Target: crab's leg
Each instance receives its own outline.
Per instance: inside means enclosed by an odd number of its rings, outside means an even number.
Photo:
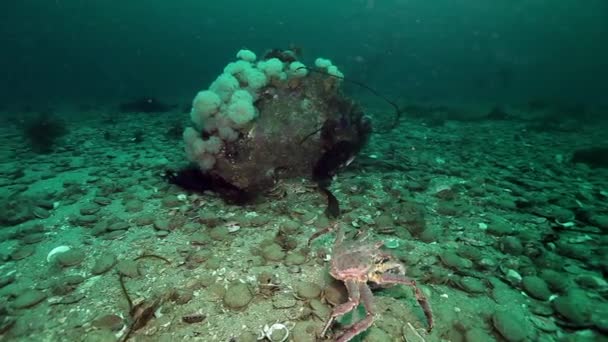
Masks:
[[[349,298],[347,302],[341,304],[336,306],[333,310],[330,317],[326,323],[321,333],[321,337],[325,336],[326,333],[335,319],[353,310],[359,305],[360,299],[359,283],[353,280],[346,280],[345,285],[348,292]]]
[[[400,284],[407,285],[412,287],[417,301],[423,310],[428,323],[428,327],[427,331],[430,332],[433,327],[433,321],[432,312],[428,301],[423,293],[417,288],[415,280],[400,275],[394,274],[383,274],[378,281],[379,284]]]
[[[337,342],[345,342],[349,341],[359,334],[363,332],[369,328],[372,324],[374,320],[374,316],[375,312],[373,304],[373,295],[367,284],[361,283],[359,286],[361,299],[366,311],[366,317],[360,321],[348,327],[342,335],[337,338]]]

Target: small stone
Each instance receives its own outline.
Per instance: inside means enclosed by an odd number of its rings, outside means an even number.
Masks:
[[[55,258],[60,265],[64,267],[67,267],[79,265],[84,260],[85,256],[84,251],[77,249],[71,249],[65,252],[57,254]]]
[[[601,232],[608,233],[608,215],[594,214],[590,216],[589,220],[590,220],[592,224],[599,228],[600,228]]]
[[[82,215],[77,218],[77,223],[84,226],[89,226],[93,225],[99,221],[99,217],[96,215]]]
[[[77,285],[82,283],[85,279],[82,275],[75,274],[73,275],[68,275],[62,278],[61,281],[66,284],[71,285]]]
[[[315,336],[317,332],[317,326],[314,321],[298,321],[295,325],[292,331],[292,337],[294,342],[313,342],[317,341]]]
[[[321,287],[318,285],[314,283],[310,282],[298,282],[296,286],[296,292],[298,296],[302,298],[309,299],[317,298],[320,296],[321,292]]]
[[[366,331],[366,335],[363,338],[363,342],[380,342],[391,341],[391,336],[386,332],[378,327],[372,326]]]
[[[177,298],[174,300],[177,305],[182,305],[186,304],[191,301],[194,295],[193,291],[188,289],[182,289],[184,290],[179,290],[176,292]]]
[[[577,290],[572,290],[565,295],[557,298],[552,301],[553,307],[558,314],[570,322],[581,325],[588,323],[591,318],[591,301],[583,291]]]
[[[34,216],[35,216],[38,218],[45,219],[49,217],[50,217],[50,212],[47,210],[43,208],[39,207],[35,207],[33,211]]]
[[[116,333],[111,331],[107,329],[97,329],[99,330],[94,330],[86,334],[86,336],[81,340],[84,342],[116,342],[117,340],[116,336],[115,335]]]
[[[215,256],[208,259],[205,263],[205,267],[209,269],[214,270],[218,269],[222,266],[223,262],[223,259],[219,257]]]
[[[105,235],[103,237],[104,240],[112,240],[117,239],[125,235],[126,230],[117,230],[115,231],[110,231]]]
[[[289,253],[285,259],[285,264],[289,266],[290,265],[301,265],[305,263],[306,261],[306,256],[300,253]]]
[[[273,243],[266,245],[262,250],[262,255],[266,261],[280,261],[285,257],[285,253],[282,249],[281,246],[275,243]]]
[[[3,315],[1,316],[0,317],[0,335],[4,334],[10,330],[14,325],[16,323],[16,319],[13,317]]]
[[[487,270],[494,270],[496,269],[498,265],[496,261],[494,259],[486,257],[485,257],[479,260],[479,266]]]
[[[136,261],[132,260],[121,260],[116,266],[116,267],[119,273],[123,275],[128,277],[135,278],[139,276],[139,269],[138,264]]]
[[[1,288],[10,284],[16,279],[16,271],[12,271],[5,274],[0,275],[0,288]]]
[[[10,255],[11,259],[14,260],[21,260],[33,254],[35,250],[35,249],[34,245],[23,245],[14,250]]]
[[[110,198],[104,197],[95,197],[93,200],[93,202],[102,206],[106,206],[110,204],[111,204],[112,200]]]
[[[466,276],[463,277],[458,280],[458,284],[463,291],[470,293],[481,293],[485,292],[486,288],[483,282],[477,278]]]
[[[437,241],[441,235],[441,230],[434,227],[426,227],[419,235],[419,239],[423,242],[427,243],[431,243]]]
[[[449,252],[446,252],[441,255],[441,259],[445,265],[451,268],[456,269],[464,269],[471,268],[473,265],[472,261],[468,260],[469,259],[462,258],[455,253],[453,252],[447,251]]]
[[[522,279],[522,276],[516,271],[512,269],[508,269],[505,274],[506,279],[508,280],[510,284],[517,286],[521,283]]]
[[[113,231],[126,230],[130,228],[130,226],[128,222],[126,221],[118,221],[108,225],[107,230],[109,231]]]
[[[139,212],[143,210],[143,203],[142,201],[133,199],[135,200],[130,200],[125,203],[125,210],[130,213],[134,213]]]
[[[97,275],[102,274],[106,272],[112,268],[116,263],[117,259],[115,255],[111,253],[104,253],[97,259],[91,271],[93,275]]]
[[[209,235],[213,240],[220,241],[225,241],[230,239],[230,232],[227,226],[217,226],[209,231]]]
[[[463,257],[474,261],[478,261],[482,259],[483,257],[482,249],[479,248],[474,246],[468,245],[463,245],[455,252],[459,255]]]
[[[97,236],[101,235],[107,232],[108,230],[108,223],[104,221],[96,223],[93,227],[92,226],[91,233],[92,235]]]
[[[25,244],[32,244],[37,243],[41,241],[45,238],[45,234],[43,233],[32,233],[34,234],[30,234],[21,239],[21,241]]]
[[[542,278],[535,276],[525,276],[522,280],[522,285],[527,294],[536,299],[545,301],[548,300],[551,295],[551,292],[546,282]]]
[[[484,330],[480,328],[473,328],[471,329],[466,331],[465,336],[465,341],[468,342],[484,342],[491,341],[495,340],[495,338],[491,336]]]
[[[249,304],[253,298],[253,295],[247,284],[238,282],[230,285],[224,294],[223,299],[224,305],[231,309],[238,310],[245,308]]]
[[[190,237],[190,242],[194,245],[204,245],[210,242],[210,240],[209,236],[202,232],[194,232]]]
[[[523,246],[520,240],[514,236],[508,236],[501,238],[501,239],[499,243],[499,247],[502,252],[516,256],[520,256],[523,252]]]
[[[13,302],[13,307],[17,309],[29,308],[41,302],[46,298],[46,294],[38,290],[29,289],[25,291],[16,297],[16,298]]]
[[[546,317],[532,316],[530,319],[533,325],[537,328],[543,331],[551,333],[555,332],[558,328],[553,319]]]
[[[540,276],[548,285],[550,289],[556,292],[561,293],[565,292],[572,284],[570,279],[568,275],[563,273],[558,272],[550,269],[545,269],[540,272]]]
[[[247,331],[243,331],[238,337],[236,340],[236,341],[241,342],[255,342],[259,341],[256,335],[251,332]]]
[[[297,274],[301,273],[302,270],[300,266],[296,265],[293,265],[288,267],[288,272],[292,274]]]
[[[79,211],[81,215],[93,215],[97,213],[100,209],[101,208],[99,205],[92,203],[93,204],[88,204],[81,207]]]
[[[153,226],[156,230],[164,230],[166,231],[171,230],[171,226],[169,221],[167,220],[162,219],[158,219],[154,221]]]
[[[608,287],[608,283],[604,280],[599,277],[592,275],[580,275],[575,279],[576,283],[580,285],[582,287],[588,289],[599,289]]]
[[[284,294],[280,294],[282,295],[277,295],[272,297],[272,303],[274,308],[279,309],[284,309],[294,307],[297,303],[296,299],[292,296]]]
[[[134,222],[139,226],[146,226],[151,225],[153,224],[155,219],[153,215],[151,214],[142,214],[136,218]]]
[[[92,323],[92,325],[100,329],[106,329],[112,331],[119,331],[123,328],[124,324],[123,320],[120,316],[113,314],[106,314],[95,319]]]
[[[161,202],[164,208],[174,208],[179,207],[182,203],[177,196],[173,195],[168,195],[163,198],[162,198]]]
[[[323,320],[327,319],[330,315],[331,311],[331,308],[327,305],[322,302],[318,299],[310,299],[309,304],[310,307],[313,311],[315,316]]]
[[[529,325],[525,320],[525,318],[521,312],[517,310],[504,310],[494,313],[492,319],[493,325],[505,340],[512,342],[526,341],[530,340],[530,332]]]
[[[348,296],[346,288],[342,282],[337,281],[333,281],[326,286],[323,290],[324,295],[323,296],[327,302],[335,306],[343,303],[348,300]]]
[[[486,231],[490,234],[496,236],[504,236],[513,234],[515,231],[513,225],[507,222],[497,221],[498,222],[493,222],[487,225],[487,227]]]

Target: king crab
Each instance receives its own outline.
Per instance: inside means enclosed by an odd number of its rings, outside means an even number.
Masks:
[[[380,250],[383,242],[369,243],[358,241],[344,242],[344,233],[339,229],[336,239],[330,264],[330,274],[336,279],[344,282],[348,293],[348,302],[335,306],[320,335],[325,336],[335,319],[357,308],[361,301],[366,311],[366,317],[350,326],[335,340],[339,342],[347,342],[370,327],[374,320],[373,294],[367,283],[371,283],[384,287],[400,284],[407,285],[412,287],[417,301],[423,310],[428,324],[427,332],[430,332],[433,326],[432,312],[425,296],[417,287],[415,281],[405,276],[405,266],[395,260],[393,256]],[[309,239],[309,244],[320,235],[333,231],[337,227],[336,223],[316,233]]]

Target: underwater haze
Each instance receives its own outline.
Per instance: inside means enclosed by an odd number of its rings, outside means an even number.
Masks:
[[[60,0],[52,1],[6,1],[2,6],[4,18],[0,24],[2,51],[0,98],[3,104],[111,101],[139,95],[183,98],[212,81],[218,68],[232,55],[235,48],[258,50],[296,46],[303,50],[303,58],[309,63],[318,55],[329,55],[353,79],[365,82],[388,95],[416,100],[438,99],[455,101],[522,102],[533,100],[597,103],[606,103],[606,79],[608,75],[608,4],[603,0],[576,1],[572,0],[422,1],[415,0],[259,1],[236,0],[218,1],[183,0],[178,2],[156,1],[132,1],[128,2]]]
[[[143,341],[264,342],[588,342],[608,342],[608,0],[2,0],[0,10],[0,341],[35,342],[139,342]]]

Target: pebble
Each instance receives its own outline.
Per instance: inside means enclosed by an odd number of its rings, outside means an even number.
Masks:
[[[78,249],[71,249],[65,252],[57,254],[55,258],[58,263],[62,266],[67,267],[79,265],[85,258],[85,254],[82,250]]]
[[[473,265],[472,261],[469,260],[461,257],[456,254],[456,253],[448,251],[449,252],[445,252],[441,255],[441,259],[445,265],[451,268],[456,269],[464,269],[471,268]]]
[[[169,231],[164,231],[164,230],[162,231],[157,231],[155,235],[160,238],[163,238],[168,236],[169,235]]]
[[[285,264],[289,266],[290,265],[300,265],[305,263],[306,261],[306,256],[300,253],[295,252],[297,253],[289,253],[285,259]]]
[[[523,278],[522,277],[518,272],[512,269],[507,269],[505,275],[506,279],[508,280],[510,284],[517,286],[520,284]]]
[[[480,328],[473,328],[471,329],[466,331],[464,338],[466,342],[482,342],[493,341],[495,338],[491,336],[484,330]]]
[[[0,288],[1,288],[15,281],[16,277],[16,273],[17,272],[13,271],[2,275],[0,275]]]
[[[314,283],[310,282],[305,282],[301,281],[303,282],[298,282],[296,285],[296,292],[298,296],[302,298],[309,299],[317,298],[320,296],[321,292],[321,287],[318,285]]]
[[[125,210],[130,213],[134,213],[139,212],[143,210],[143,202],[142,202],[139,200],[133,199],[135,200],[130,200],[125,203]]]
[[[220,241],[225,241],[230,239],[230,232],[227,226],[218,226],[210,230],[209,235],[213,240]]]
[[[202,245],[207,244],[210,240],[210,238],[205,233],[201,232],[194,232],[190,237],[190,242],[194,245]]]
[[[327,305],[323,303],[318,299],[313,299],[311,300],[310,300],[309,304],[315,316],[322,320],[326,320],[329,317],[331,310]]]
[[[565,292],[571,284],[571,282],[568,275],[563,273],[558,272],[550,269],[545,269],[541,271],[539,276],[547,283],[550,289],[556,292],[561,293]]]
[[[377,327],[373,326],[366,331],[366,333],[363,338],[362,341],[367,342],[380,342],[391,341],[391,336],[385,331]]]
[[[503,236],[510,235],[514,233],[514,228],[510,223],[506,222],[491,222],[487,227],[486,231],[490,234],[496,236]]]
[[[93,275],[97,275],[102,274],[106,272],[112,268],[116,263],[117,259],[115,255],[111,253],[104,253],[97,259],[91,271]]]
[[[128,277],[135,278],[139,276],[139,269],[138,264],[136,261],[132,260],[121,260],[116,266],[116,267],[119,273],[123,275]]]
[[[275,295],[272,299],[272,304],[274,308],[279,309],[284,309],[294,307],[297,303],[296,299],[292,296],[285,294],[281,294],[279,295]]]
[[[96,204],[89,204],[82,206],[79,210],[80,214],[83,215],[93,215],[97,213],[100,209],[100,206]]]
[[[530,319],[533,325],[539,329],[543,331],[551,333],[555,332],[558,328],[553,319],[546,317],[532,316]]]
[[[82,275],[76,274],[72,275],[68,275],[59,280],[66,284],[71,285],[77,285],[82,283],[85,279]]]
[[[35,252],[35,248],[34,245],[22,245],[13,251],[10,255],[11,259],[16,261],[17,260],[21,260],[31,255]]]
[[[224,294],[223,299],[224,305],[231,309],[238,310],[245,308],[249,304],[253,298],[253,295],[247,284],[238,282],[230,285],[226,290]]]
[[[95,197],[93,200],[93,202],[102,206],[106,206],[110,204],[111,204],[112,200],[110,198],[104,197]]]
[[[78,224],[86,226],[95,224],[95,223],[99,221],[99,217],[96,215],[82,215],[77,218],[77,220]]]
[[[523,252],[523,246],[520,240],[517,238],[513,236],[506,236],[501,239],[499,245],[500,249],[502,252],[516,256],[520,256]]]
[[[106,329],[112,331],[120,331],[124,325],[123,319],[119,316],[115,314],[106,314],[95,319],[92,323],[92,325],[100,329]]]
[[[479,266],[487,270],[494,270],[497,268],[498,264],[495,260],[487,257],[485,257],[479,260]]]
[[[486,288],[484,283],[479,279],[472,277],[464,276],[458,280],[458,284],[460,288],[466,292],[471,293],[481,293],[485,292]]]
[[[34,234],[30,234],[21,239],[22,242],[26,244],[32,244],[37,243],[41,241],[45,238],[45,234],[43,233],[32,233]]]
[[[29,308],[43,301],[47,297],[46,294],[38,290],[29,289],[23,292],[17,296],[13,303],[13,307],[17,309]]]
[[[572,290],[565,295],[559,297],[552,301],[553,307],[558,314],[570,322],[577,324],[583,324],[588,323],[591,317],[591,303],[585,292],[578,290]]]
[[[323,289],[324,297],[327,302],[335,306],[336,305],[346,302],[348,300],[348,296],[346,288],[343,283],[337,281],[333,281]]]
[[[45,219],[49,217],[50,217],[50,212],[47,210],[43,208],[39,207],[35,207],[33,211],[34,216],[35,216],[38,218]]]
[[[263,247],[262,251],[262,255],[266,261],[280,261],[285,257],[285,253],[282,249],[281,246],[275,243],[271,243]]]
[[[532,297],[536,299],[544,301],[548,300],[551,295],[551,292],[546,282],[542,278],[535,276],[525,276],[522,280],[522,286],[526,293]]]
[[[315,336],[316,334],[316,329],[315,322],[311,321],[298,321],[294,327],[291,334],[294,342],[316,342],[317,340]]]
[[[164,230],[166,231],[171,230],[171,226],[169,221],[167,220],[162,219],[158,219],[154,221],[153,226],[156,230]]]
[[[530,333],[529,326],[519,310],[502,310],[494,313],[492,320],[493,325],[505,340],[512,342],[527,341],[530,337]]]

